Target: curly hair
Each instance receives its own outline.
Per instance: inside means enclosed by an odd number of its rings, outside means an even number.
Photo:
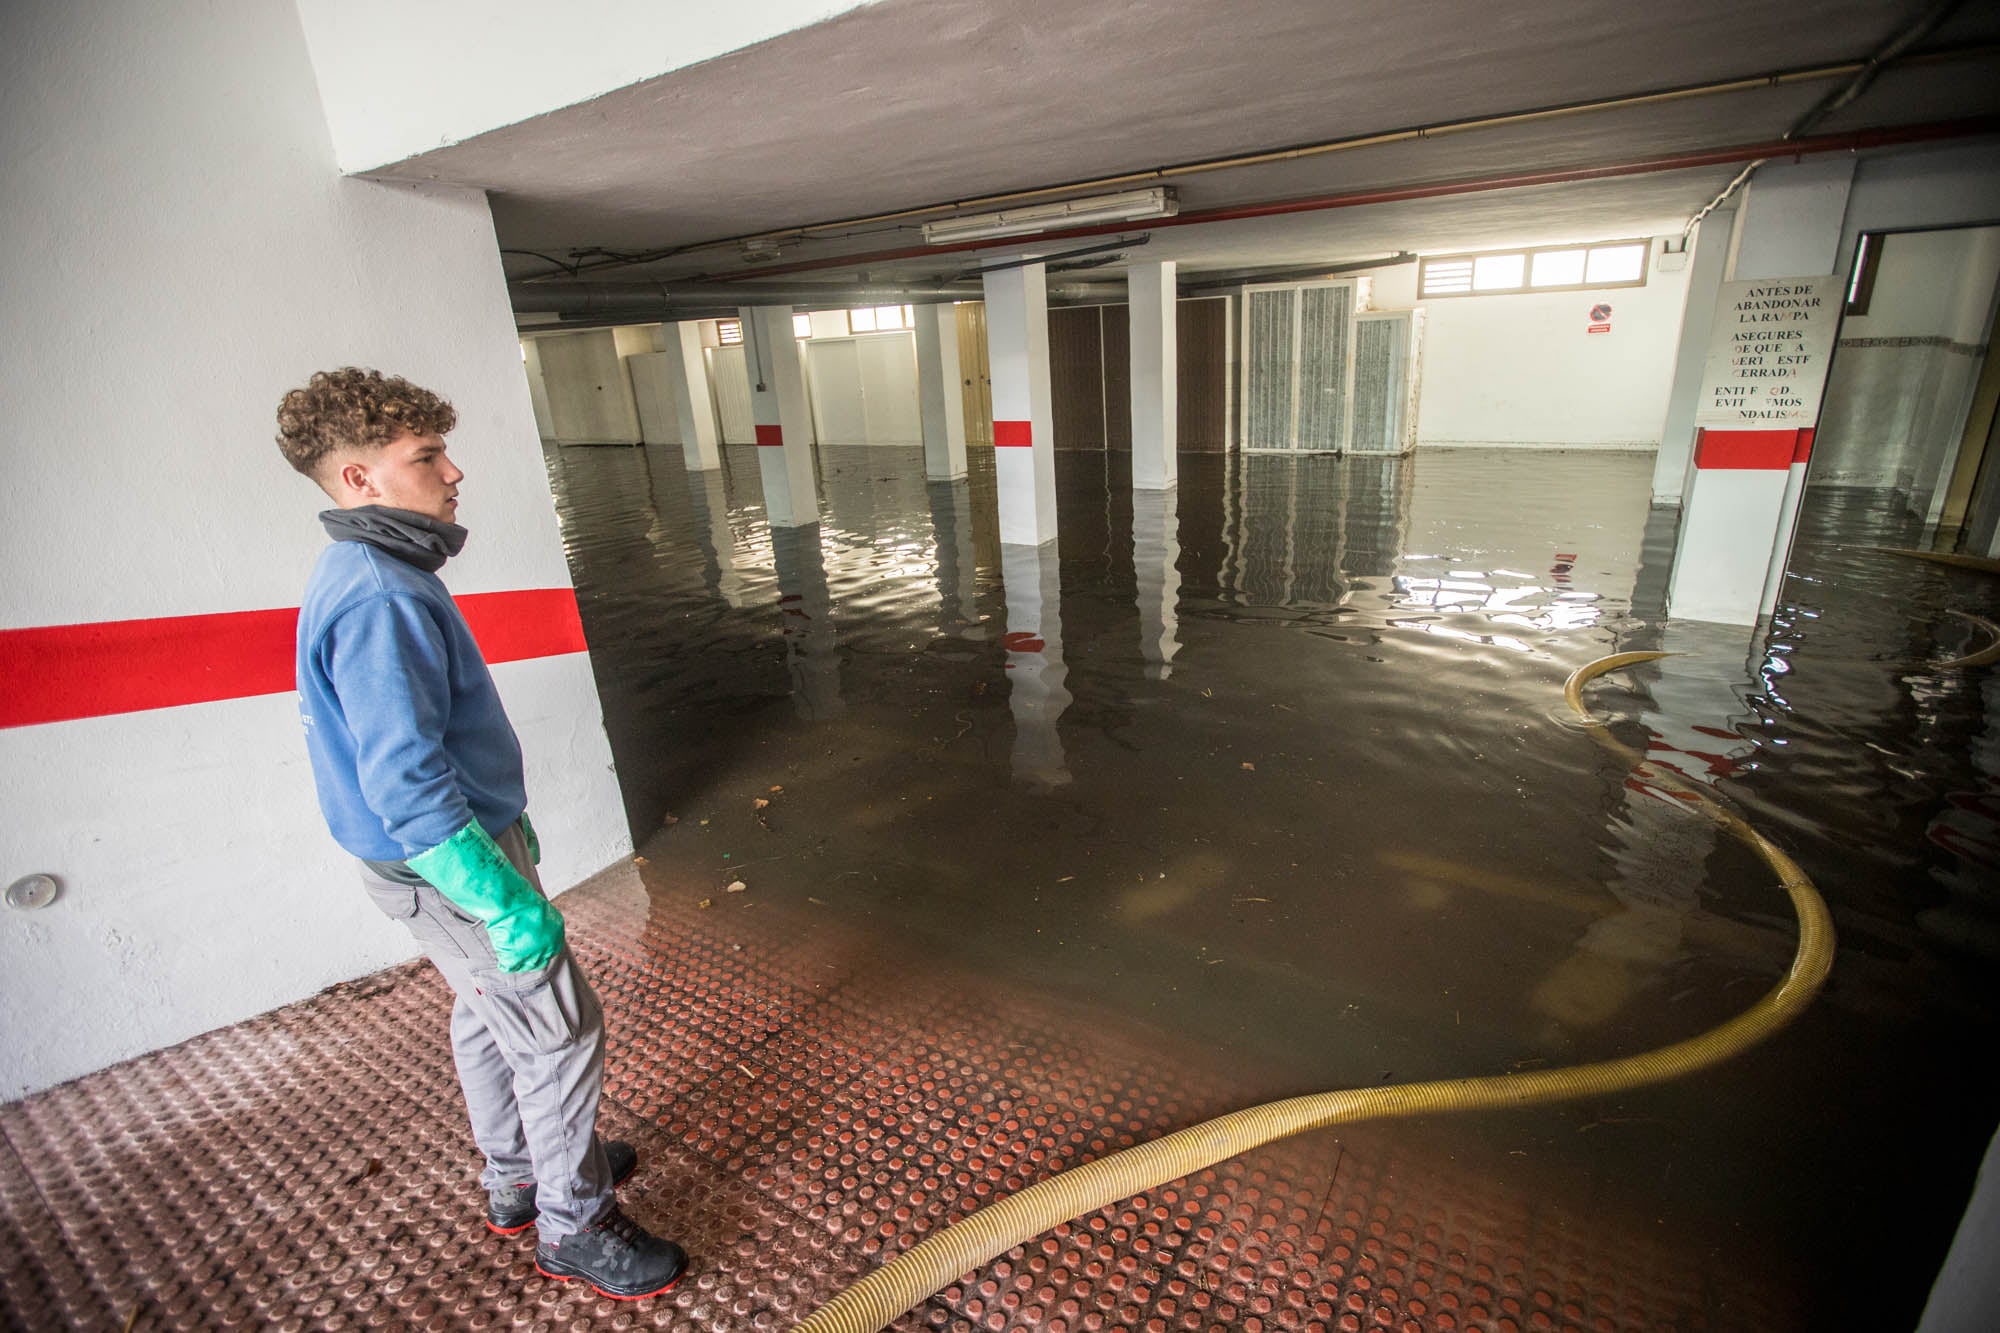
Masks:
[[[278,445],[286,460],[299,472],[319,482],[325,462],[333,453],[349,449],[376,450],[405,433],[440,436],[455,428],[457,412],[447,400],[404,379],[352,366],[314,373],[305,386],[286,393],[277,408]]]

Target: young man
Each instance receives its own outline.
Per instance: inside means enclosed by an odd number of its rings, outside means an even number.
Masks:
[[[447,456],[443,437],[457,422],[450,403],[402,379],[352,367],[315,374],[280,403],[278,443],[288,462],[327,492],[337,507],[319,515],[332,540],[312,571],[297,628],[297,678],[301,711],[321,807],[336,842],[361,861],[363,885],[380,908],[406,926],[456,993],[451,1022],[453,1052],[475,1139],[486,1158],[487,1226],[504,1236],[537,1226],[536,1266],[546,1277],[583,1279],[607,1297],[638,1300],[675,1286],[688,1261],[679,1246],[639,1228],[618,1210],[612,1188],[637,1165],[631,1146],[597,1139],[595,1121],[602,1080],[604,1029],[599,1001],[565,946],[563,919],[543,894],[534,866],[540,852],[527,816],[521,752],[477,645],[436,571],[462,548],[468,531],[455,523],[462,473]]]

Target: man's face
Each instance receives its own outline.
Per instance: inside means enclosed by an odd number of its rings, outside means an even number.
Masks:
[[[339,467],[342,507],[376,504],[415,512],[447,522],[455,522],[458,486],[464,475],[449,459],[442,436],[403,433],[373,454],[350,456]]]

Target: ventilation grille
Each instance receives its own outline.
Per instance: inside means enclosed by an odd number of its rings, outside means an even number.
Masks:
[[[1354,438],[1352,448],[1357,453],[1401,453],[1403,407],[1407,397],[1407,352],[1410,324],[1407,316],[1365,317],[1356,323]]]
[[[1343,285],[1304,288],[1302,297],[1298,375],[1296,449],[1340,451],[1346,448],[1347,368],[1352,332],[1353,288]]]
[[[1294,393],[1293,370],[1297,291],[1289,290],[1251,292],[1248,299],[1246,362],[1248,371],[1247,416],[1244,447],[1255,449],[1292,448]]]

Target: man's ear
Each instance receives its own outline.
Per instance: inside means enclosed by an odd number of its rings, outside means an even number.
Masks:
[[[372,494],[372,483],[366,463],[356,458],[348,458],[340,463],[335,473],[337,485],[343,490],[363,495]]]

